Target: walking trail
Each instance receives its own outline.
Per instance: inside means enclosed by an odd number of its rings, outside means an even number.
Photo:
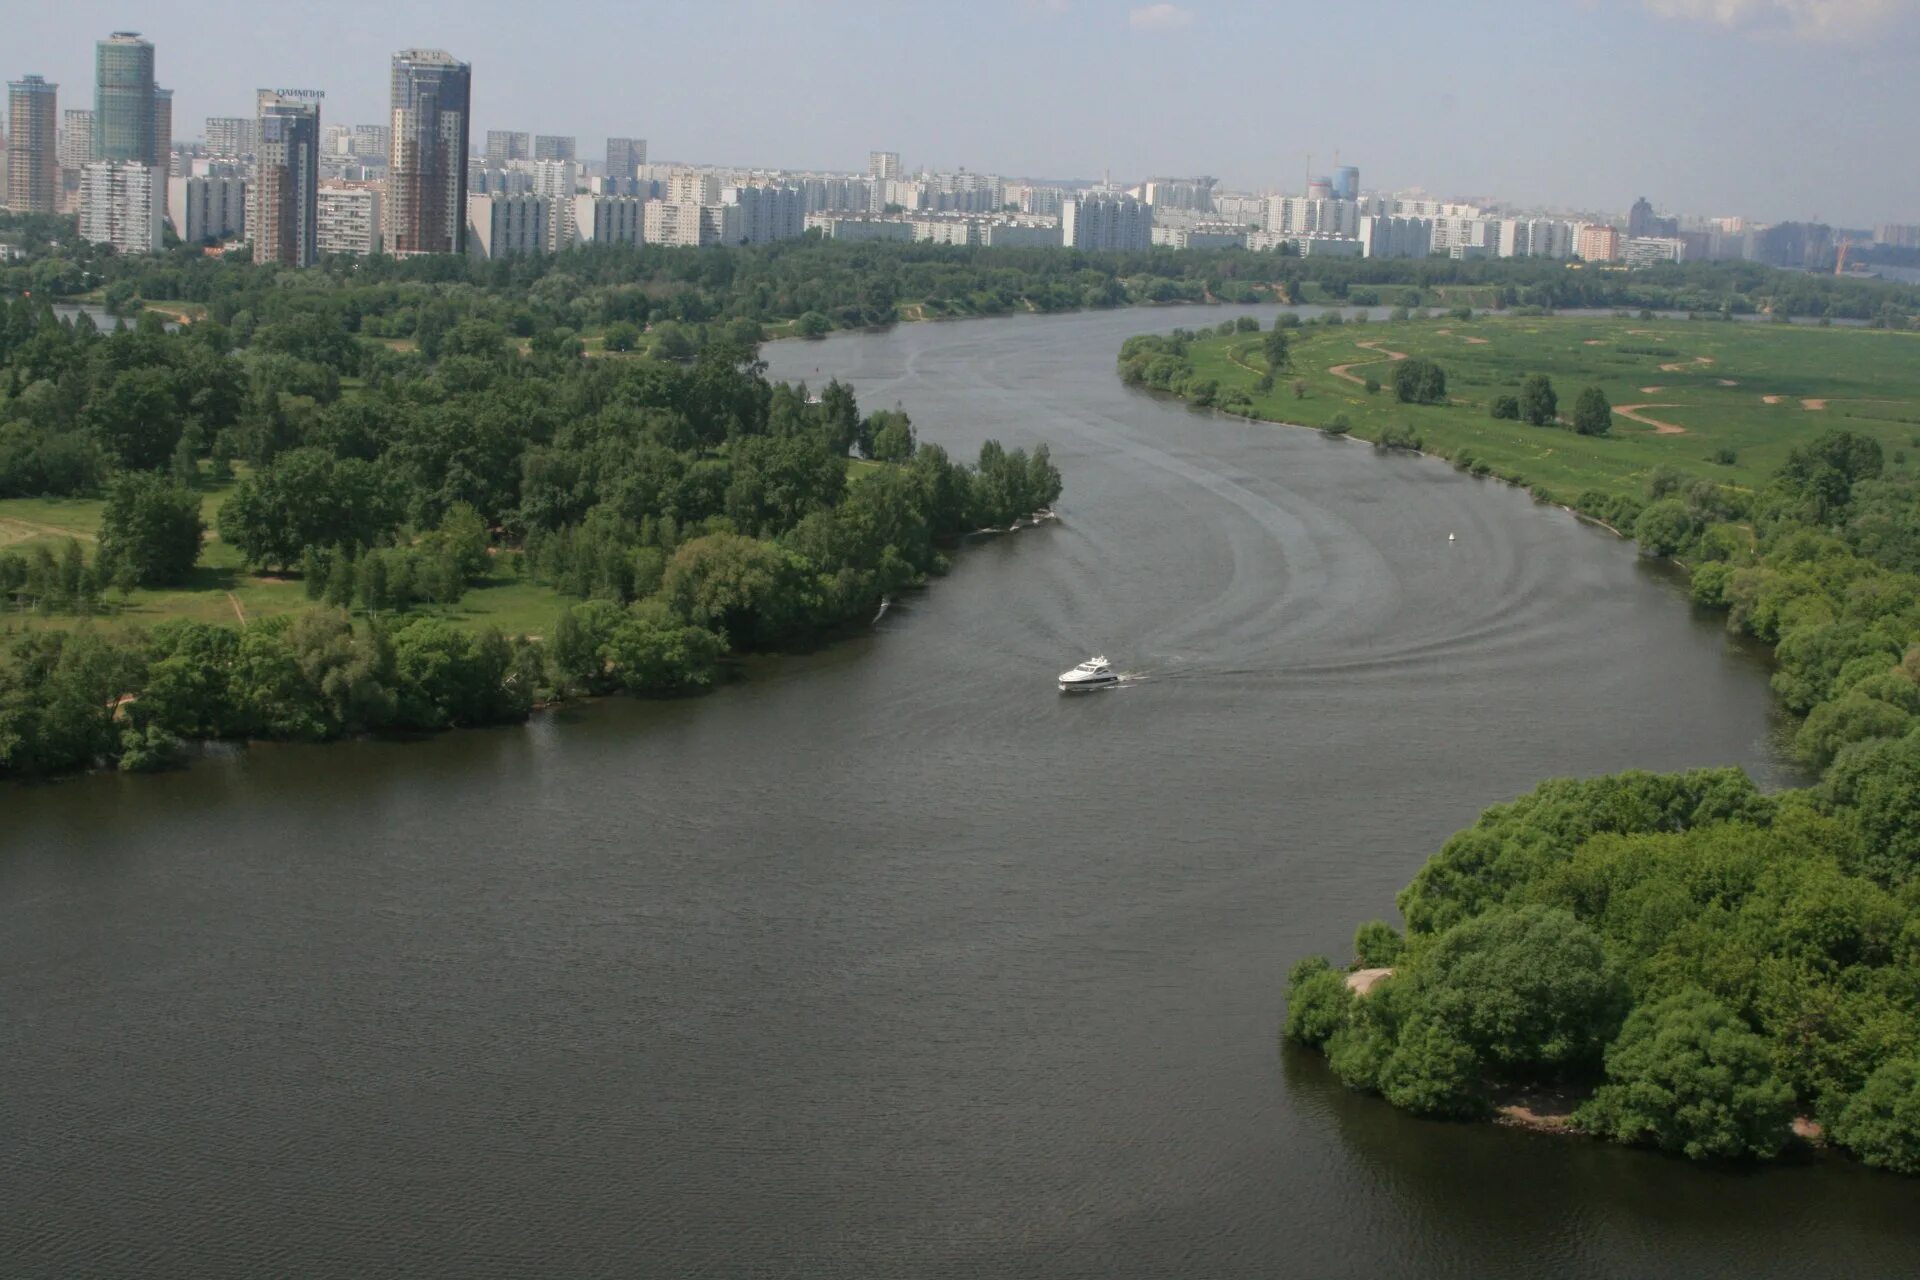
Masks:
[[[1612,412],[1629,420],[1652,427],[1657,435],[1686,434],[1686,427],[1645,416],[1639,411],[1650,409],[1660,409],[1687,406],[1676,404],[1635,404],[1612,406]]]
[[[1327,370],[1332,375],[1357,384],[1364,384],[1365,379],[1350,372],[1354,368],[1383,362],[1395,362],[1407,359],[1407,353],[1392,351],[1385,348],[1376,340],[1358,341],[1356,346],[1381,353],[1382,359],[1352,362],[1331,367]]]

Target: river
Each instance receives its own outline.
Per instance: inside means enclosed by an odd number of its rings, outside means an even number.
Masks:
[[[1690,610],[1679,582],[1610,536],[1501,484],[1312,432],[1221,419],[1121,387],[1112,365],[1124,335],[1237,314],[1229,308],[924,324],[767,349],[776,375],[850,378],[868,409],[905,405],[925,437],[969,457],[982,439],[1051,444],[1067,481],[1060,522],[979,543],[862,637],[801,657],[754,662],[746,679],[698,701],[579,705],[516,728],[393,742],[237,750],[160,777],[96,776],[0,791],[0,1270],[11,1277],[144,1274],[354,1276],[1696,1277],[1907,1274],[1920,1241],[1913,1184],[1837,1162],[1732,1173],[1584,1141],[1417,1120],[1341,1089],[1317,1058],[1276,1048],[1284,971],[1301,953],[1344,949],[1449,832],[1548,775],[1738,763],[1779,784],[1765,659]],[[1098,649],[1139,678],[1113,693],[1062,699],[1052,675]]]

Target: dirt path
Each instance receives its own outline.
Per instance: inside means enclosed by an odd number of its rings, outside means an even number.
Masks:
[[[1716,363],[1715,358],[1702,356],[1694,356],[1690,362],[1685,361],[1663,364],[1659,366],[1659,371],[1669,373],[1685,371],[1693,366],[1710,366]]]
[[[1636,404],[1612,406],[1612,412],[1627,419],[1654,428],[1656,435],[1685,434],[1687,429],[1679,425],[1644,416],[1638,411],[1650,409],[1660,409],[1687,406],[1676,404]]]
[[[1393,975],[1393,968],[1371,968],[1358,970],[1348,974],[1345,980],[1347,988],[1360,996],[1366,996],[1378,982]]]
[[[98,541],[96,535],[84,531],[68,529],[12,517],[0,517],[0,545],[31,540],[38,537],[73,538],[89,543]]]
[[[1354,383],[1364,385],[1365,379],[1350,372],[1353,368],[1385,362],[1395,362],[1407,359],[1407,353],[1388,350],[1375,340],[1357,341],[1356,346],[1381,353],[1383,359],[1360,361],[1329,367],[1328,372],[1332,375]]]
[[[1803,398],[1800,403],[1804,410],[1813,411],[1822,411],[1827,408],[1828,400],[1821,398]]]
[[[1467,344],[1472,345],[1485,345],[1489,344],[1490,340],[1483,337],[1471,336],[1463,336],[1462,341]]]
[[[236,615],[238,621],[242,627],[247,626],[247,618],[243,606],[235,594],[227,591],[227,597]]]
[[[1640,387],[1639,390],[1642,394],[1656,394],[1660,393],[1664,390],[1663,386],[1654,385]]]
[[[1786,397],[1778,394],[1768,394],[1761,397],[1764,404],[1769,405],[1776,405],[1782,402]]]

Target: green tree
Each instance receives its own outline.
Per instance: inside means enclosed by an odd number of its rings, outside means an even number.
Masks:
[[[1848,1102],[1832,1130],[1834,1140],[1857,1154],[1867,1165],[1906,1174],[1920,1174],[1920,1057],[1902,1056],[1883,1063]]]
[[[157,473],[126,472],[114,478],[109,487],[99,529],[99,560],[110,574],[123,574],[141,586],[172,586],[186,581],[198,557],[204,530],[198,497],[190,490]]]
[[[1309,1046],[1320,1047],[1344,1025],[1355,997],[1345,983],[1345,975],[1334,969],[1324,956],[1310,956],[1297,963],[1290,973],[1287,992],[1287,1011],[1284,1028],[1286,1038]]]
[[[1267,333],[1263,342],[1263,353],[1269,373],[1280,373],[1291,366],[1291,348],[1290,337],[1285,328],[1277,326]]]
[[[1693,512],[1685,502],[1670,498],[1653,502],[1641,512],[1632,528],[1633,535],[1643,551],[1656,556],[1671,556],[1689,544],[1698,531]]]
[[[817,311],[807,311],[796,320],[795,329],[799,335],[806,338],[815,339],[823,337],[833,329],[832,321],[825,315]]]
[[[1612,409],[1603,391],[1598,386],[1588,386],[1581,391],[1576,398],[1572,422],[1576,433],[1588,436],[1600,436],[1608,434],[1611,428]]]
[[[1580,1126],[1622,1142],[1647,1144],[1699,1159],[1776,1155],[1787,1138],[1794,1111],[1794,1093],[1775,1076],[1768,1044],[1708,993],[1691,987],[1634,1011],[1606,1055],[1607,1081],[1576,1114]]]
[[[623,353],[632,351],[638,346],[641,336],[640,330],[636,325],[620,320],[607,326],[604,333],[603,344],[606,351]]]
[[[1521,416],[1520,402],[1515,395],[1498,395],[1492,401],[1490,407],[1490,417],[1499,420],[1518,420]]]
[[[1594,1062],[1620,1025],[1626,991],[1597,934],[1566,910],[1535,905],[1497,910],[1458,925],[1437,938],[1414,972],[1420,1008],[1444,1022],[1482,1061],[1497,1069],[1521,1075],[1570,1071]]]
[[[1549,425],[1556,420],[1558,402],[1556,393],[1549,378],[1543,374],[1531,374],[1523,381],[1518,399],[1521,418],[1531,425],[1540,426]]]
[[[1373,920],[1359,926],[1354,937],[1355,962],[1362,968],[1378,968],[1391,967],[1396,964],[1403,950],[1404,942],[1398,931],[1385,921]]]
[[[1441,1020],[1416,1013],[1407,1019],[1377,1075],[1377,1087],[1388,1103],[1416,1113],[1457,1118],[1472,1118],[1488,1111],[1486,1093],[1474,1051],[1455,1030]]]
[[[1397,398],[1403,403],[1418,404],[1440,404],[1446,401],[1446,377],[1443,369],[1434,361],[1419,357],[1413,357],[1394,364],[1394,385]]]

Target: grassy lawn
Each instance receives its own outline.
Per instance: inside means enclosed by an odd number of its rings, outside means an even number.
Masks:
[[[1847,428],[1879,439],[1894,470],[1906,470],[1920,454],[1920,335],[1869,330],[1665,320],[1479,317],[1465,322],[1443,317],[1429,320],[1295,329],[1292,365],[1266,394],[1252,390],[1264,366],[1261,335],[1210,336],[1194,344],[1191,355],[1199,376],[1251,393],[1258,417],[1320,427],[1342,413],[1361,439],[1397,422],[1415,428],[1429,451],[1452,457],[1466,451],[1501,475],[1547,489],[1563,501],[1587,488],[1643,496],[1647,475],[1658,465],[1749,488],[1763,483],[1792,449],[1824,428]],[[1616,408],[1610,437],[1582,437],[1569,430],[1492,419],[1487,409],[1496,395],[1516,394],[1524,377],[1537,371],[1552,378],[1564,418],[1581,388],[1597,384]],[[1413,407],[1394,400],[1390,351],[1433,358],[1446,370],[1450,405]],[[1373,395],[1358,382],[1371,374],[1384,385]],[[1731,465],[1712,460],[1722,450],[1734,451]],[[1668,430],[1622,416],[1623,408]],[[1348,365],[1348,379],[1330,371]]]
[[[207,531],[199,562],[189,583],[178,588],[134,590],[124,600],[115,592],[106,593],[114,611],[91,618],[92,625],[114,630],[148,626],[177,617],[210,623],[234,623],[312,608],[301,578],[248,573],[240,554],[217,536],[217,512],[233,485],[208,486],[201,503]],[[473,587],[456,606],[415,610],[445,616],[479,629],[493,625],[508,634],[540,635],[549,631],[562,608],[574,601],[517,575],[516,552],[501,555],[496,575]],[[0,550],[24,550],[41,543],[57,551],[69,537],[79,539],[91,559],[103,499],[0,499]],[[71,627],[82,619],[67,614],[17,614],[0,611],[0,630]]]

